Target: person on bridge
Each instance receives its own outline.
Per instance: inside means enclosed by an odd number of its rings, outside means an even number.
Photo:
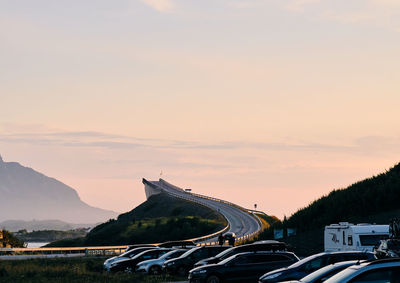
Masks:
[[[224,235],[223,237],[222,232],[218,237],[219,246],[220,244],[222,246],[224,243]]]

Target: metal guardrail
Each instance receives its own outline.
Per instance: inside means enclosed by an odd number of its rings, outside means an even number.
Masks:
[[[0,255],[36,255],[40,254],[43,255],[66,254],[72,254],[95,255],[115,255],[120,254],[125,251],[128,245],[123,245],[119,246],[105,246],[83,247],[79,247],[57,248],[0,248]]]
[[[251,213],[252,215],[257,221],[259,225],[259,229],[254,232],[235,239],[235,243],[242,243],[252,239],[260,233],[262,232],[262,222],[257,215],[253,213],[261,213],[266,214],[260,211],[247,209],[236,204],[220,199],[199,194],[188,192],[182,189],[171,184],[160,178],[159,181],[163,184],[185,193],[186,194],[205,199],[211,200],[230,205],[248,213]],[[190,240],[195,241],[200,241],[209,239],[215,237],[220,234],[228,230],[230,226],[228,223],[228,226],[221,230],[215,233],[205,236],[192,239]],[[184,199],[206,206],[208,206],[202,203],[189,198],[186,198],[181,195],[168,192],[168,193],[180,198]],[[214,245],[218,244],[218,240],[214,242],[204,243],[198,245]],[[165,191],[162,187],[161,190]],[[227,221],[227,219],[223,216]]]

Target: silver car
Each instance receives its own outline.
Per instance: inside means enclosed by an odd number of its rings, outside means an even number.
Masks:
[[[115,256],[108,259],[104,262],[104,268],[105,270],[109,270],[112,263],[113,263],[122,259],[129,259],[144,251],[151,249],[156,249],[156,247],[139,247],[125,252],[118,256]]]
[[[400,283],[400,258],[389,258],[391,259],[374,260],[376,261],[365,262],[358,265],[354,265],[342,271],[325,281],[324,283],[343,283],[354,282],[361,283],[359,282],[380,283]]]
[[[171,259],[179,257],[181,255],[187,251],[187,249],[177,249],[169,252],[160,257],[160,258],[143,261],[137,264],[136,268],[136,272],[151,274],[160,274],[162,271],[162,266],[165,261]]]

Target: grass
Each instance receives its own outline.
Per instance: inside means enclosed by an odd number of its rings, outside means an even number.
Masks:
[[[187,280],[186,278],[164,275],[153,276],[140,274],[133,274],[119,273],[111,274],[103,270],[103,263],[106,258],[81,257],[83,258],[65,258],[37,259],[0,261],[0,282],[27,283],[48,283],[52,282],[57,283],[63,282],[96,283],[105,283],[114,282],[118,283],[129,282],[141,282],[146,283],[180,281]]]

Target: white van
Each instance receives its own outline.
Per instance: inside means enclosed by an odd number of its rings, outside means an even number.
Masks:
[[[324,237],[324,245],[325,251],[372,251],[375,246],[379,245],[380,240],[389,238],[389,225],[363,224],[354,224],[346,222],[341,222],[338,224],[332,224],[328,226],[325,226]]]

